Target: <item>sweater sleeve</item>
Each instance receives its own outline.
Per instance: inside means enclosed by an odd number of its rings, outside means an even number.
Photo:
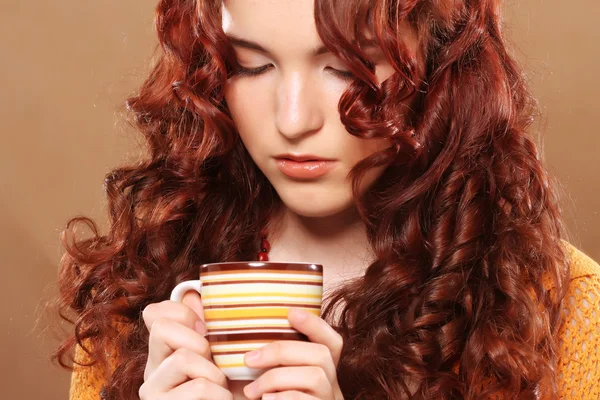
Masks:
[[[564,314],[565,322],[561,329],[559,346],[560,356],[558,366],[559,398],[572,400],[589,399],[600,399],[600,266],[581,252],[572,258],[572,271],[575,272],[565,299],[564,308]]]
[[[74,368],[71,377],[69,396],[69,400],[102,400],[101,391],[109,376],[105,368],[98,364],[88,366],[84,366],[74,363]],[[84,363],[88,363],[90,359],[89,355],[85,352],[81,346],[76,345],[75,352],[75,360]]]

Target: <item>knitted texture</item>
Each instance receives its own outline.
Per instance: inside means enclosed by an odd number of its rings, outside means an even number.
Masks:
[[[570,257],[571,281],[564,305],[564,317],[566,321],[560,332],[558,374],[559,398],[573,400],[600,400],[600,266],[590,258],[572,245],[568,244],[566,248]],[[70,400],[101,400],[100,393],[104,384],[108,377],[108,372],[96,366],[86,367],[74,365],[70,388]],[[85,362],[90,359],[81,347],[77,346],[75,350],[75,360]],[[111,350],[107,348],[107,354],[111,354]]]
[[[560,357],[558,367],[558,375],[561,398],[570,399],[596,400],[600,399],[600,268],[597,263],[575,248],[568,246],[571,257],[571,282],[564,306],[564,317],[566,322],[562,327],[560,334]]]

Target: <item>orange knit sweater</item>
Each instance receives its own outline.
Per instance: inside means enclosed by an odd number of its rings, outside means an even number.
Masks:
[[[561,329],[560,358],[558,366],[560,398],[574,400],[600,400],[600,266],[582,252],[571,245],[567,245],[568,254],[570,255],[571,283],[565,303],[565,311],[564,315],[568,322]],[[99,393],[106,378],[105,372],[96,367],[81,367],[76,365],[71,377],[70,400],[95,400],[100,399]],[[75,356],[76,360],[86,361],[86,354],[77,346]]]

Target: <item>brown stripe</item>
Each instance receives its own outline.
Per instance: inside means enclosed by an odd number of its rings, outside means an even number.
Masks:
[[[254,303],[239,305],[241,304],[233,305],[221,305],[203,306],[204,309],[214,309],[237,308],[244,308],[265,307],[275,306],[296,307],[301,306],[302,308],[321,309],[321,304],[310,305],[303,302],[299,302],[297,303]]]
[[[238,341],[232,340],[225,342],[214,342],[209,340],[210,343],[211,341],[211,345],[220,345],[239,344],[250,344],[263,343],[273,341],[271,340],[244,340]]]
[[[251,350],[247,350],[249,351],[241,351],[243,352],[235,351],[226,351],[228,352],[212,351],[213,356],[214,355],[218,355],[220,356],[229,355],[241,355],[245,354]]]
[[[200,266],[200,276],[206,272],[225,271],[243,271],[248,272],[265,270],[288,271],[298,271],[315,272],[317,271],[322,272],[323,268],[321,264],[312,264],[308,263],[304,264],[280,263],[271,262],[271,263],[252,262],[257,264],[250,267],[247,262],[242,262],[240,263],[225,263],[205,264]]]
[[[295,281],[288,281],[276,280],[262,279],[260,280],[234,281],[214,282],[203,282],[201,286],[209,286],[231,284],[256,283],[263,283],[286,284],[303,285],[322,286],[322,282]]]
[[[207,337],[210,344],[234,344],[238,342],[245,343],[249,343],[249,341],[260,342],[280,340],[288,340],[309,341],[306,335],[299,333],[286,333],[264,332],[259,332],[255,333],[242,333],[220,334],[211,334],[209,333]]]

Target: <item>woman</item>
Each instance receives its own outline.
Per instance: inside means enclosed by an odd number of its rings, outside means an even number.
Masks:
[[[105,179],[111,219],[109,234],[99,235],[92,220],[73,218],[65,233],[66,251],[60,275],[62,305],[74,311],[75,332],[56,352],[60,361],[75,347],[77,365],[72,381],[71,398],[218,399],[247,398],[308,399],[364,399],[537,398],[581,398],[598,394],[598,345],[600,282],[599,266],[565,242],[555,190],[526,131],[532,122],[536,104],[515,61],[506,50],[500,24],[499,1],[281,0],[273,2],[244,0],[160,1],[155,19],[162,52],[148,79],[126,104],[148,144],[148,157],[136,165],[116,169]],[[181,304],[165,300],[177,282],[194,278],[200,263],[263,259],[274,261],[317,261],[324,265],[326,301],[321,318],[290,318],[290,322],[309,337],[310,343],[278,342],[262,349],[259,364],[275,367],[254,382],[228,382],[213,363],[207,346],[201,299],[189,293]],[[95,235],[89,240],[66,238],[76,222],[88,223]]]

